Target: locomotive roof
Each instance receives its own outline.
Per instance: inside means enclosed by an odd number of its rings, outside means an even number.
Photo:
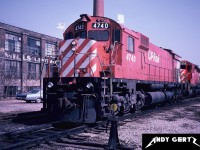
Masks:
[[[85,19],[89,21],[91,21],[93,17],[95,17],[104,18],[116,23],[117,24],[123,29],[123,31],[131,35],[135,38],[139,39],[141,35],[147,37],[148,39],[148,37],[139,32],[137,32],[128,28],[123,24],[121,24],[114,20],[110,18],[102,16],[91,16],[87,14],[81,14],[79,19],[78,19],[70,25],[70,26],[75,23],[81,20],[81,19]],[[161,49],[166,51],[173,55],[178,59],[182,57],[180,56],[173,51],[173,50],[165,48],[160,47]],[[65,34],[68,28],[67,28],[63,34]],[[150,42],[153,46],[154,44],[149,41],[149,44]],[[157,46],[156,44],[155,46]]]
[[[190,64],[194,66],[196,70],[197,69],[200,73],[200,70],[199,66],[187,60],[182,60],[182,62],[185,62]]]

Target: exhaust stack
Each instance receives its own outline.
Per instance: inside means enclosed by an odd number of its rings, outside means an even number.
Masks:
[[[102,16],[103,18],[104,14],[104,0],[94,0],[93,7],[93,16]]]

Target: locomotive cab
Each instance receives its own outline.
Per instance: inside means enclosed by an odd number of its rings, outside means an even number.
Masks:
[[[106,42],[104,43],[109,42],[109,44],[114,44],[115,41],[120,42],[120,36],[121,38],[120,32],[121,28],[119,24],[116,24],[116,22],[110,19],[103,17],[98,17],[90,16],[86,14],[84,14],[80,15],[81,18],[76,21],[72,24],[66,30],[63,35],[65,40],[73,39],[77,38],[81,38],[86,39],[86,38],[97,41]],[[111,35],[113,36],[110,36]]]
[[[120,25],[113,20],[103,17],[89,16],[85,14],[81,14],[79,19],[69,26],[63,34],[64,38],[60,45],[60,52],[62,56],[61,63],[66,64],[65,60],[73,55],[73,51],[76,57],[74,57],[75,61],[73,65],[71,64],[71,69],[74,65],[75,70],[71,70],[71,74],[64,74],[66,66],[61,66],[61,71],[60,73],[62,77],[71,77],[74,73],[74,77],[79,76],[86,77],[86,73],[82,73],[85,71],[89,74],[87,76],[97,77],[101,77],[106,75],[109,76],[110,74],[110,64],[113,63],[120,65],[122,60],[122,55],[121,48],[122,50],[121,39],[122,29]],[[66,49],[67,42],[69,47]],[[90,59],[89,63],[86,61]],[[117,47],[117,51],[113,51],[116,49]],[[93,66],[96,64],[97,67]]]
[[[187,61],[182,61],[181,64],[180,68],[181,70],[181,82],[184,83],[186,82],[190,83],[192,78],[192,71],[193,69],[192,64]]]
[[[181,67],[180,65],[181,73],[181,77],[180,75],[181,81],[181,82],[184,86],[185,93],[190,96],[195,96],[199,94],[200,94],[200,90],[199,89],[200,87],[198,86],[199,84],[199,67],[195,65],[188,61],[184,60],[182,61],[181,62]]]

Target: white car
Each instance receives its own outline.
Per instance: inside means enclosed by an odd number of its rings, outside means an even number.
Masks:
[[[42,101],[43,97],[43,90],[37,89],[33,89],[35,90],[32,90],[28,92],[26,97],[25,100],[28,104],[30,102],[33,101],[37,103],[40,103]]]

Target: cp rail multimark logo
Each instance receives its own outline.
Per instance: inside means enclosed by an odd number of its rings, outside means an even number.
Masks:
[[[142,150],[163,150],[167,149],[174,150],[200,150],[200,134],[143,134],[142,137]]]

